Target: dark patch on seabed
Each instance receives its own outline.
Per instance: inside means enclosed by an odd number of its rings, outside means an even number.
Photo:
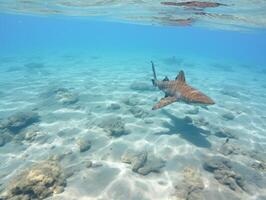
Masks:
[[[155,133],[159,135],[162,134],[172,135],[170,134],[180,134],[181,138],[182,138],[195,145],[199,147],[210,148],[212,144],[208,141],[207,136],[210,135],[210,132],[194,125],[192,120],[190,117],[180,118],[177,117],[170,113],[166,111],[161,111],[171,120],[170,124],[169,122],[166,122],[162,125],[168,129],[170,129],[166,132],[163,132]]]

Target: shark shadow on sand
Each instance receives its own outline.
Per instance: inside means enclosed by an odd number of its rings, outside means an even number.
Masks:
[[[178,118],[175,116],[164,110],[161,112],[171,119],[171,123],[166,122],[164,123],[164,127],[169,129],[168,131],[155,133],[157,135],[165,135],[163,134],[169,135],[176,134],[180,134],[181,137],[194,145],[198,147],[206,148],[210,148],[211,147],[211,143],[207,140],[207,136],[211,134],[210,131],[205,130],[194,125],[192,122],[191,118],[187,117],[183,118]]]

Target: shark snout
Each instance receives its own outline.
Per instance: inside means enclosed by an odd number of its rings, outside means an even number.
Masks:
[[[209,97],[204,95],[203,97],[202,95],[199,101],[199,103],[207,105],[213,105],[216,103]]]
[[[209,98],[206,103],[208,105],[214,105],[216,103],[211,99]]]

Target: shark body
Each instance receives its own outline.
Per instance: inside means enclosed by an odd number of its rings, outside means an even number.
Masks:
[[[192,87],[186,83],[184,72],[181,70],[177,76],[175,80],[169,80],[167,76],[161,81],[157,79],[155,68],[153,62],[150,63],[152,63],[152,67],[154,79],[152,79],[153,85],[161,90],[165,93],[165,97],[161,99],[158,103],[154,105],[152,109],[154,110],[159,109],[170,104],[178,101],[182,101],[186,103],[194,104],[207,105],[212,105],[216,103],[209,97],[198,90]]]

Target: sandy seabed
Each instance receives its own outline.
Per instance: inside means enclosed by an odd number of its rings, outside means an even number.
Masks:
[[[266,86],[265,82],[266,72],[263,66],[245,65],[233,62],[223,62],[199,58],[189,59],[185,56],[161,55],[151,56],[156,65],[158,76],[163,79],[166,74],[172,80],[181,68],[185,71],[187,82],[205,93],[216,101],[215,105],[207,107],[186,104],[178,102],[157,111],[151,111],[152,107],[164,94],[152,87],[151,80],[152,76],[150,61],[143,56],[109,56],[65,53],[58,55],[11,56],[0,58],[0,188],[2,199],[85,199],[145,200],[180,199],[259,199],[266,199],[266,134]]]

